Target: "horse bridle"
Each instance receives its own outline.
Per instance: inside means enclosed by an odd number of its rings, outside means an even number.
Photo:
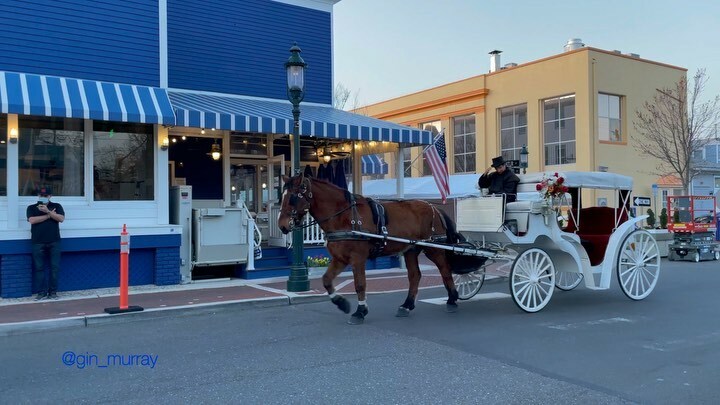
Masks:
[[[288,203],[292,208],[290,215],[291,220],[290,223],[290,230],[308,228],[329,220],[356,206],[356,201],[353,199],[351,203],[345,208],[323,219],[310,221],[308,224],[297,227],[295,224],[298,219],[297,203],[301,199],[303,199],[311,205],[313,196],[311,189],[311,181],[303,175],[301,175],[301,183],[298,192],[290,194]],[[290,190],[292,182],[288,182],[284,187],[288,192]],[[309,208],[305,208],[303,216],[309,212]]]

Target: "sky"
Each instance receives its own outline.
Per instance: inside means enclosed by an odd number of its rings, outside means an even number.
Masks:
[[[549,0],[541,1],[519,0],[498,1],[484,0],[342,0],[334,6],[334,81],[343,85],[352,92],[351,100],[357,95],[356,105],[347,104],[345,109],[370,104],[488,72],[490,65],[488,51],[502,50],[501,63],[524,63],[561,53],[569,38],[580,38],[585,45],[606,50],[620,50],[624,53],[637,53],[642,58],[687,68],[689,79],[700,68],[706,69],[709,80],[702,99],[708,99],[720,94],[720,0],[656,0],[652,1],[630,0]]]

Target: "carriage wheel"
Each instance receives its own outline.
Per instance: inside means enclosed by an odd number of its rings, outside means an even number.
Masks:
[[[471,298],[476,295],[484,283],[485,275],[485,266],[480,269],[466,274],[454,274],[453,279],[455,286],[461,300],[466,300]]]
[[[554,290],[555,282],[555,271],[554,266],[550,257],[546,252],[538,248],[532,248],[525,251],[518,256],[513,263],[509,279],[511,294],[516,305],[524,311],[532,313],[539,311],[545,307],[550,300]]]
[[[617,264],[617,275],[620,286],[625,295],[632,300],[640,300],[648,296],[654,288],[658,280],[660,268],[660,255],[657,243],[651,234],[643,230],[636,230],[629,234],[622,243]]]
[[[561,271],[556,273],[556,277],[555,286],[561,290],[565,291],[569,291],[577,287],[580,283],[583,277],[582,273],[570,272],[565,272]]]

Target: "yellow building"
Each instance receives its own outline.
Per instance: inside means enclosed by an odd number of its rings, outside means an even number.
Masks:
[[[444,129],[448,153],[449,173],[470,173],[481,172],[490,165],[492,157],[502,154],[505,159],[518,159],[521,148],[526,145],[529,152],[529,171],[606,171],[628,175],[634,178],[635,195],[652,196],[651,186],[659,177],[654,173],[657,164],[649,158],[642,158],[633,146],[638,135],[633,125],[637,110],[647,101],[651,101],[658,89],[673,87],[686,73],[687,69],[640,58],[637,54],[627,54],[584,46],[578,38],[567,42],[563,53],[523,64],[500,64],[500,51],[490,52],[490,72],[367,106],[361,109],[362,113],[373,117],[428,129]],[[423,165],[421,156],[407,169],[423,149],[415,148],[403,151],[407,176],[431,175],[427,165]],[[391,176],[397,176],[396,165],[391,164]]]

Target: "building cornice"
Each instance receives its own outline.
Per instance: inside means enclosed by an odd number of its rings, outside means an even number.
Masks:
[[[485,98],[489,92],[486,88],[454,95],[426,102],[413,105],[406,107],[377,114],[373,117],[380,119],[387,119],[396,116],[405,114],[414,113],[430,109],[437,108],[451,104]]]

